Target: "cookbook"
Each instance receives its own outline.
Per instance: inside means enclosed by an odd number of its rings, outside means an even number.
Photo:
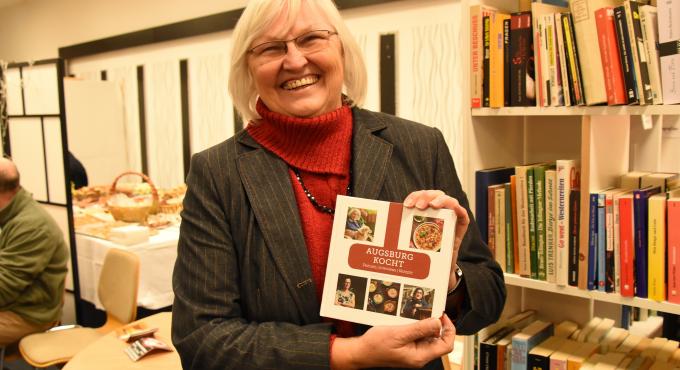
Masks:
[[[344,196],[338,196],[332,230],[329,254],[320,312],[321,316],[374,326],[404,324],[431,317],[439,318],[444,313],[453,248],[456,219],[455,213],[447,209],[425,209],[407,208],[398,203]]]

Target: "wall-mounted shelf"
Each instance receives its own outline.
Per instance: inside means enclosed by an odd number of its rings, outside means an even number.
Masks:
[[[592,116],[605,115],[619,115],[623,116],[638,115],[680,115],[680,105],[645,105],[643,106],[595,106],[587,107],[583,106],[575,107],[516,107],[494,108],[475,108],[471,109],[472,116],[581,116],[588,115]]]

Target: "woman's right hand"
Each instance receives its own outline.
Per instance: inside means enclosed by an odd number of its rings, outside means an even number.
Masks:
[[[378,326],[370,329],[360,337],[348,338],[336,338],[332,347],[331,364],[331,369],[356,369],[374,367],[398,367],[419,368],[424,366],[429,362],[452,351],[455,337],[455,327],[449,318],[445,315],[438,320],[433,318],[419,321],[412,324],[397,326]]]

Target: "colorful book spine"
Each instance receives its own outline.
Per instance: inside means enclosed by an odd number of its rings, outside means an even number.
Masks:
[[[566,59],[566,49],[564,41],[564,29],[561,21],[562,17],[562,13],[555,13],[553,16],[554,20],[556,37],[555,39],[556,43],[557,57],[557,61],[561,87],[565,106],[569,106],[573,105],[570,91],[568,73],[568,69]]]
[[[579,267],[580,255],[579,247],[580,225],[580,191],[577,189],[571,189],[569,200],[569,247],[569,278],[568,283],[572,286],[579,286]]]
[[[512,204],[511,183],[504,183],[505,199],[505,232],[506,254],[506,272],[511,273],[515,273],[514,267],[515,263],[514,258],[514,236],[513,238],[514,231],[513,224],[514,214]]]
[[[535,92],[527,81],[534,79],[533,70],[532,66],[533,62],[531,19],[531,12],[520,12],[511,14],[511,40],[510,44],[511,56],[511,103],[512,106],[531,106],[535,105]]]
[[[529,227],[529,222],[527,194],[527,173],[530,166],[518,166],[515,168],[516,184],[516,199],[517,207],[516,209],[518,225],[518,249],[519,255],[518,259],[519,269],[517,273],[521,276],[531,277],[531,265]]]
[[[537,265],[537,278],[544,281],[547,280],[547,270],[546,265],[547,261],[546,244],[546,202],[545,198],[546,186],[545,176],[546,166],[538,166],[534,168],[534,179],[535,209],[536,243]]]
[[[660,302],[666,300],[666,276],[665,272],[666,264],[665,258],[666,250],[666,205],[668,193],[663,192],[650,197],[648,201],[648,265],[649,269],[648,278],[648,298]]]
[[[667,203],[667,225],[668,265],[668,289],[667,296],[669,302],[680,304],[680,198],[670,198]]]
[[[635,240],[633,193],[629,193],[620,197],[618,202],[619,208],[619,231],[621,262],[620,261],[621,271],[620,276],[621,282],[621,296],[628,297],[633,297],[635,284],[634,265]]]
[[[605,285],[606,275],[605,264],[606,258],[605,254],[606,250],[606,236],[605,229],[606,231],[605,194],[599,192],[597,202],[597,290],[601,291],[605,291]]]
[[[504,184],[500,184],[495,187],[494,195],[495,201],[495,247],[496,255],[495,253],[496,260],[505,272],[506,262],[506,243],[505,232],[506,228],[505,197],[505,188]]]
[[[605,292],[615,292],[615,275],[618,276],[618,270],[615,269],[614,233],[614,214],[613,205],[614,201],[613,196],[616,190],[605,192],[605,232],[606,236],[605,255]]]
[[[653,99],[649,72],[648,70],[647,53],[641,28],[639,3],[637,1],[625,0],[624,5],[626,13],[626,17],[630,38],[632,55],[634,62],[634,68],[636,72],[636,77],[637,87],[641,104],[653,104]]]
[[[590,193],[589,212],[589,250],[587,288],[589,290],[597,290],[597,249],[598,227],[597,229],[598,222],[597,220],[598,210],[597,206],[599,197],[597,193]]]
[[[614,9],[615,27],[616,31],[620,57],[622,66],[626,91],[627,104],[639,104],[639,97],[637,87],[636,77],[633,63],[633,59],[629,34],[626,18],[625,10],[623,6],[619,6]]]
[[[482,17],[483,51],[483,59],[482,66],[483,70],[482,91],[482,107],[490,107],[490,72],[491,64],[490,66],[491,40],[491,15]]]
[[[488,187],[492,185],[501,184],[509,181],[510,176],[514,173],[514,167],[497,167],[488,169],[480,170],[475,172],[475,198],[476,202],[475,213],[475,218],[484,242],[488,242],[488,207],[490,203],[488,203]]]
[[[471,39],[470,45],[471,45],[470,61],[471,69],[471,108],[478,108],[482,107],[483,91],[483,76],[484,78],[483,63],[484,52],[483,43],[483,17],[492,14],[495,10],[490,7],[482,5],[470,6],[470,21],[471,27],[470,31]]]
[[[555,234],[557,224],[555,216],[555,205],[556,183],[556,171],[553,169],[545,171],[545,222],[546,236],[545,240],[546,252],[546,280],[551,283],[555,283],[556,276],[555,263],[555,255],[556,251]]]
[[[520,269],[519,260],[519,244],[518,240],[519,236],[518,215],[517,190],[516,181],[516,176],[512,175],[510,178],[510,184],[512,216],[512,239],[514,270],[514,274],[519,274]]]
[[[556,285],[565,286],[568,284],[569,248],[569,203],[571,186],[577,175],[576,160],[557,160],[556,163],[556,217],[557,221],[556,238]]]
[[[511,83],[510,79],[511,71],[510,67],[511,65],[510,42],[510,27],[511,21],[508,17],[508,19],[504,19],[503,26],[503,45],[504,49],[503,54],[504,60],[503,64],[504,72],[503,77],[504,85],[503,102],[503,106],[507,107],[511,105]]]
[[[529,246],[530,256],[530,277],[533,279],[538,279],[538,259],[537,244],[536,221],[535,183],[535,176],[534,167],[532,167],[527,170],[527,180],[526,184],[528,215]]]
[[[602,61],[603,71],[608,105],[618,105],[627,103],[625,86],[624,85],[624,77],[622,72],[614,22],[614,15],[612,7],[600,8],[595,12],[598,35],[598,40],[600,48],[600,54]]]
[[[573,94],[572,105],[585,105],[585,99],[583,89],[582,79],[578,55],[579,54],[574,33],[573,22],[571,13],[562,13],[562,21],[566,48],[565,53],[567,57],[568,68],[569,72],[570,90],[573,90]]]
[[[634,216],[635,238],[635,297],[648,298],[648,241],[647,237],[648,229],[648,197],[661,191],[659,187],[648,187],[639,189],[633,191],[634,197]]]

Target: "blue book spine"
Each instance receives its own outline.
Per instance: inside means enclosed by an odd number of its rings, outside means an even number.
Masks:
[[[596,263],[597,259],[596,255],[597,251],[597,213],[598,193],[591,193],[590,196],[589,221],[589,242],[587,286],[587,290],[593,290],[597,288],[597,267]]]
[[[648,242],[647,238],[648,228],[648,197],[661,191],[659,187],[649,187],[633,191],[634,222],[635,264],[635,297],[648,298]]]
[[[598,194],[597,209],[597,283],[597,290],[601,291],[605,291],[606,273],[605,274],[606,246],[606,225],[605,202],[605,194]]]

